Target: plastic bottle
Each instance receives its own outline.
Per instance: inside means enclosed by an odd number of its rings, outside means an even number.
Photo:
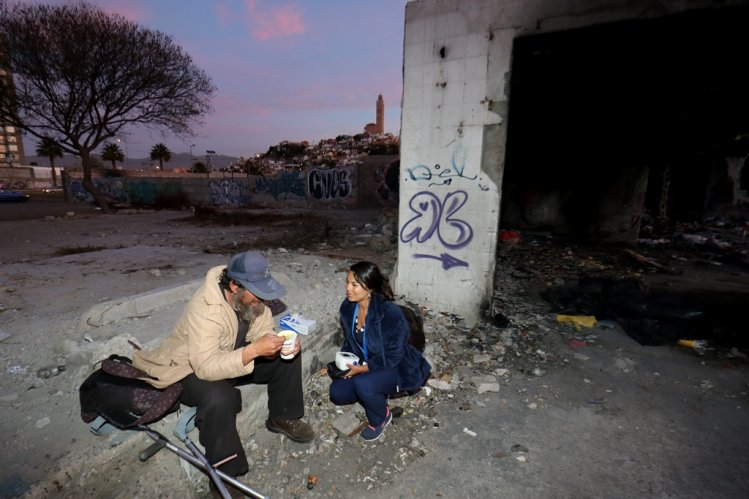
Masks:
[[[690,339],[681,339],[678,341],[678,345],[686,347],[691,348],[699,354],[702,355],[706,353],[708,347],[708,343],[706,340],[696,339],[698,340]]]

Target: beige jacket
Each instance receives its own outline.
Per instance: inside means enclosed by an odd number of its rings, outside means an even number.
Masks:
[[[164,388],[183,379],[194,372],[198,378],[208,380],[218,380],[238,377],[251,373],[254,368],[254,362],[242,365],[242,349],[234,349],[238,331],[238,322],[236,313],[228,303],[218,285],[220,275],[225,266],[217,266],[208,271],[204,284],[193,295],[172,332],[159,347],[152,350],[141,350],[134,353],[133,365],[157,379],[146,381],[158,388]],[[266,307],[263,313],[254,320],[247,334],[247,342],[252,342],[264,335],[275,334],[271,311]]]

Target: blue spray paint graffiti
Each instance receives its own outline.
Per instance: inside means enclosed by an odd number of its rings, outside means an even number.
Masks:
[[[422,191],[414,195],[408,203],[414,216],[404,223],[400,232],[400,240],[405,243],[415,240],[419,243],[423,243],[436,236],[442,245],[450,249],[461,249],[468,245],[473,238],[473,230],[469,224],[456,216],[468,199],[468,195],[465,191],[459,190],[447,194],[442,202],[434,193]],[[442,261],[443,268],[447,270],[456,266],[468,266],[468,262],[455,258],[445,252],[439,256],[415,253],[414,258],[433,258]]]
[[[257,179],[255,188],[257,192],[268,192],[276,201],[281,197],[284,201],[290,195],[299,196],[297,197],[306,198],[304,173],[294,172],[289,173],[284,173],[277,177],[271,178],[261,177]]]
[[[342,199],[348,197],[352,191],[352,186],[349,171],[344,169],[314,169],[309,171],[308,178],[308,189],[310,194],[314,199],[323,200],[329,200]]]
[[[126,203],[130,203],[130,197],[126,186],[122,179],[93,179],[92,181],[96,189],[106,198],[111,202]],[[94,198],[83,186],[81,180],[71,180],[69,186],[70,192],[74,198],[78,201],[86,203],[94,203]]]
[[[224,179],[219,181],[213,181],[209,183],[209,188],[212,201],[214,205],[238,205],[245,204],[248,200],[247,196],[242,194],[242,186],[238,181]]]
[[[454,178],[460,178],[470,180],[476,180],[478,176],[469,177],[465,175],[466,149],[462,146],[457,146],[453,151],[451,159],[451,168],[444,168],[439,164],[435,164],[432,168],[424,164],[420,164],[408,169],[409,178],[414,181],[424,181],[429,182],[428,186],[451,185]],[[479,182],[478,187],[483,191],[488,191],[490,188],[480,183],[482,179],[479,178]],[[436,181],[432,182],[433,178]]]

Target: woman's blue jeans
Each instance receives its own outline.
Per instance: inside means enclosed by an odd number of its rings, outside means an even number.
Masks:
[[[385,420],[387,413],[387,401],[389,396],[395,392],[397,380],[397,369],[389,369],[363,373],[347,379],[345,378],[333,379],[329,389],[330,400],[336,405],[346,405],[358,402],[363,406],[370,425],[378,426]]]

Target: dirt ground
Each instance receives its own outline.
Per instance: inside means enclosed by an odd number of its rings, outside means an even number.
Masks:
[[[246,482],[270,497],[745,497],[749,486],[749,369],[745,349],[717,344],[704,355],[674,345],[642,346],[612,320],[579,330],[558,320],[538,292],[566,282],[582,270],[623,270],[612,249],[584,249],[542,238],[528,239],[498,254],[494,316],[470,328],[460,318],[424,308],[428,358],[433,367],[433,383],[419,394],[392,402],[404,412],[377,443],[367,444],[336,431],[334,422],[346,416],[362,417],[358,408],[335,408],[327,399],[327,377],[311,370],[305,381],[306,416],[318,433],[312,445],[295,444],[267,432],[258,421],[244,422],[241,431],[252,469]],[[149,442],[145,436],[125,431],[110,437],[94,437],[79,417],[77,390],[98,354],[129,337],[142,341],[166,334],[184,302],[173,303],[143,316],[96,327],[81,325],[81,317],[95,304],[150,291],[175,287],[202,277],[209,266],[224,263],[232,252],[255,247],[267,253],[273,265],[294,281],[289,300],[307,313],[333,307],[342,299],[341,267],[360,258],[374,259],[390,272],[395,262],[395,250],[374,252],[365,244],[337,244],[378,224],[379,211],[283,212],[253,211],[219,220],[188,211],[122,211],[109,215],[53,199],[32,199],[29,203],[0,205],[0,336],[0,410],[4,451],[0,459],[0,497],[207,497],[207,479],[164,450],[144,464],[136,456]],[[698,261],[695,267],[716,282],[747,282],[744,268],[727,265],[703,267]],[[663,280],[672,275],[644,262],[627,267]],[[176,419],[172,415],[154,427],[167,434]],[[309,474],[320,480],[311,490],[306,487]],[[676,258],[667,265],[685,264]]]

